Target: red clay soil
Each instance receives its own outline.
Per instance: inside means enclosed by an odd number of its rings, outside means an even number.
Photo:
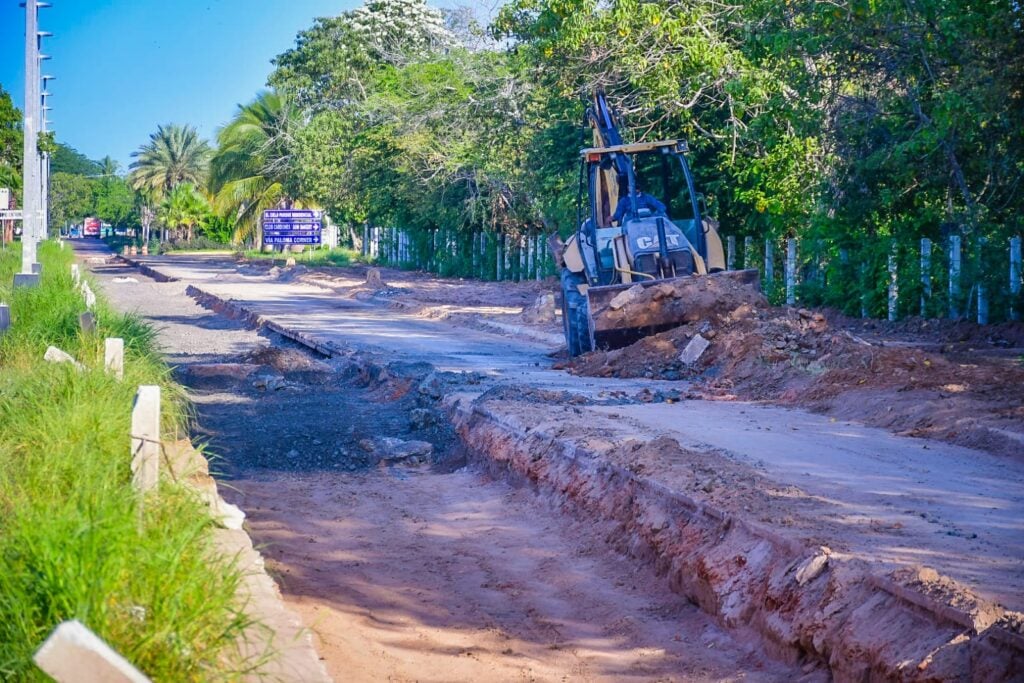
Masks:
[[[802,309],[771,307],[763,297],[729,282],[707,281],[696,295],[686,300],[686,324],[618,350],[592,352],[565,365],[571,373],[593,376],[693,379],[695,396],[725,400],[762,400],[802,406],[847,419],[853,419],[908,435],[928,437],[1017,457],[1024,453],[1024,365],[1013,352],[999,351],[1024,341],[1024,324],[1016,323],[987,328],[961,322],[916,320],[893,325],[864,322]],[[683,364],[679,355],[698,333],[712,343],[693,365]],[[644,294],[647,299],[659,295],[653,287]],[[641,307],[651,303],[640,299],[630,305]]]

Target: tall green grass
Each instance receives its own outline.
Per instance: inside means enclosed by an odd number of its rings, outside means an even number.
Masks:
[[[358,263],[373,263],[373,258],[362,255],[358,250],[339,247],[334,249],[309,249],[300,253],[283,253],[279,252],[265,253],[258,250],[247,250],[241,253],[246,260],[262,260],[279,261],[282,266],[287,258],[294,257],[297,263],[312,266],[334,266],[338,267],[352,265]]]
[[[11,304],[13,328],[0,339],[0,680],[48,680],[30,661],[35,650],[59,622],[76,617],[156,681],[232,680],[254,663],[240,655],[240,637],[251,624],[238,597],[241,574],[233,562],[218,555],[213,548],[211,520],[193,493],[163,478],[157,498],[148,498],[140,521],[138,495],[131,485],[129,432],[132,403],[138,384],[160,384],[164,398],[163,429],[170,436],[183,432],[186,408],[183,396],[154,349],[152,330],[136,318],[117,314],[100,302],[96,334],[81,334],[77,319],[85,306],[70,277],[71,254],[48,242],[39,248],[43,271],[39,288],[11,290],[11,280],[20,260],[16,248],[0,253],[0,299]],[[120,383],[102,371],[103,337],[122,336],[126,344],[125,377]],[[48,343],[64,349],[88,367],[85,371],[41,361]]]

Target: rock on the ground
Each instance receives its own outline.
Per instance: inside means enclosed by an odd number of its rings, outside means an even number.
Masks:
[[[410,426],[414,429],[419,430],[424,429],[437,423],[437,418],[435,414],[432,410],[421,408],[417,408],[410,411]]]
[[[379,268],[368,268],[366,272],[366,282],[369,287],[380,288],[384,286],[384,282]]]
[[[618,310],[630,303],[638,299],[644,292],[644,287],[640,284],[638,284],[618,294],[609,302],[608,307],[613,310]]]
[[[523,310],[523,318],[528,322],[535,323],[547,323],[555,320],[556,310],[555,296],[551,293],[545,293],[537,297],[533,304]]]
[[[80,370],[84,369],[84,366],[76,360],[68,353],[54,346],[49,346],[44,354],[44,360],[51,363],[68,363]]]
[[[831,551],[828,547],[821,546],[819,552],[803,561],[796,569],[795,578],[798,585],[802,586],[816,578],[826,569]]]
[[[698,332],[689,342],[679,357],[680,362],[686,365],[692,365],[697,362],[710,345],[710,342]]]
[[[286,388],[287,383],[282,375],[259,374],[254,379],[252,383],[255,388],[262,389],[269,391],[275,391]]]
[[[365,439],[359,442],[359,446],[384,463],[396,463],[401,462],[422,463],[433,454],[433,445],[429,442],[414,440],[406,440],[390,437],[376,437],[372,439]]]

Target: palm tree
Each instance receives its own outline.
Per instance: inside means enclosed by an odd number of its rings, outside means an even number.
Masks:
[[[233,119],[217,132],[218,148],[211,162],[209,188],[214,197],[214,206],[221,214],[236,216],[235,240],[239,241],[252,236],[259,240],[259,221],[264,210],[282,206],[289,207],[309,206],[310,202],[304,197],[299,197],[288,190],[292,161],[289,147],[292,135],[299,124],[298,117],[285,98],[275,91],[262,91],[248,105],[240,105]]]
[[[211,213],[211,209],[206,199],[193,184],[187,182],[176,185],[165,197],[158,210],[158,217],[166,227],[183,228],[187,230],[187,239],[190,243],[194,238],[194,229],[204,221]]]
[[[118,162],[108,155],[99,161],[99,173],[101,177],[110,177],[117,176],[120,170],[120,166]]]
[[[182,183],[190,183],[199,187],[205,182],[211,150],[207,142],[201,139],[194,127],[169,124],[159,127],[150,137],[149,141],[131,155],[135,160],[131,163],[129,179],[133,188],[140,191],[148,191],[160,199]]]

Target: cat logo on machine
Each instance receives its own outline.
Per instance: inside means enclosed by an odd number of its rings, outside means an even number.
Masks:
[[[636,241],[638,248],[643,249],[653,249],[657,244],[656,238],[646,237],[638,237]],[[666,235],[666,240],[669,247],[676,247],[680,246],[679,235],[671,234]]]

